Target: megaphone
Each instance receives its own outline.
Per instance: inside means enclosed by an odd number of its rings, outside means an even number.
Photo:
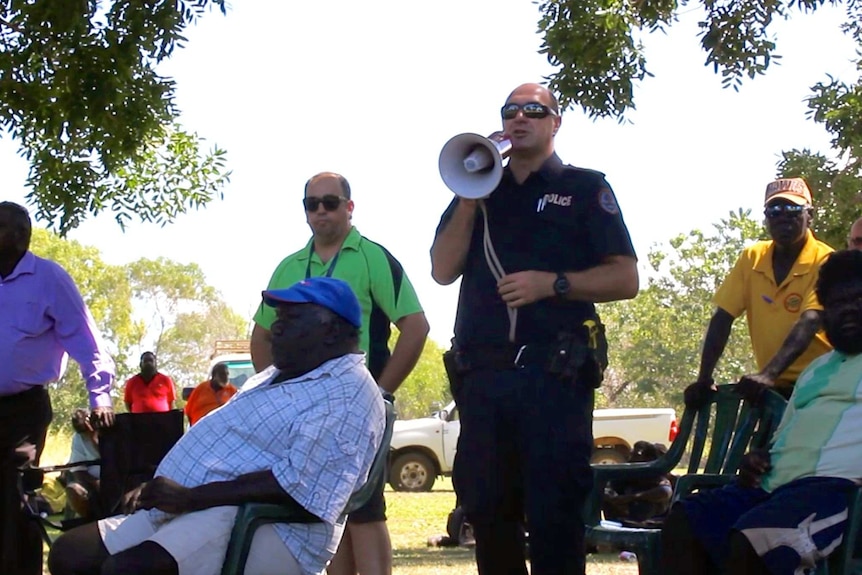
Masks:
[[[442,148],[439,158],[439,171],[446,186],[460,197],[467,199],[480,199],[489,196],[501,181],[503,171],[502,160],[508,156],[512,146],[511,141],[507,135],[499,131],[485,137],[472,133],[465,133],[454,136]]]

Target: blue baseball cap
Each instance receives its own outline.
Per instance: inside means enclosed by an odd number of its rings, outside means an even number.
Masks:
[[[328,277],[313,277],[298,282],[287,288],[262,291],[263,302],[267,305],[275,307],[282,303],[313,303],[325,307],[341,317],[356,327],[361,327],[362,312],[358,300],[349,285],[341,280]]]

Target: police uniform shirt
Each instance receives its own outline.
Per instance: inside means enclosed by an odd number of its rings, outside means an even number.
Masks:
[[[600,265],[605,258],[612,255],[636,256],[631,240],[612,190],[600,172],[564,165],[555,153],[520,185],[506,167],[501,182],[492,195],[484,200],[487,209],[491,241],[505,273],[534,270],[556,273],[585,270]],[[455,340],[463,347],[508,343],[509,321],[507,311],[485,257],[483,245],[484,224],[481,211],[477,211],[476,220],[463,272],[455,328]],[[552,343],[559,332],[570,331],[586,319],[596,316],[594,303],[547,298],[518,309],[516,343]],[[451,217],[457,203],[456,197],[442,216],[437,233],[444,227]]]

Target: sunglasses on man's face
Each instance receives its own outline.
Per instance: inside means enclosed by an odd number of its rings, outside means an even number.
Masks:
[[[307,212],[316,212],[321,204],[323,205],[326,211],[336,211],[342,202],[347,202],[346,198],[334,195],[325,195],[321,197],[316,197],[312,196],[303,198],[303,204]]]
[[[852,245],[854,248],[858,249],[862,249],[862,236],[852,236],[848,237],[848,244]]]
[[[792,204],[777,204],[768,206],[764,210],[764,215],[768,218],[776,218],[786,216],[797,217],[802,215],[808,208],[807,206]]]
[[[501,115],[504,120],[510,120],[516,118],[519,111],[523,111],[524,117],[532,119],[541,119],[551,115],[557,116],[557,113],[549,107],[537,102],[529,102],[524,104],[512,103],[508,103],[501,108]]]

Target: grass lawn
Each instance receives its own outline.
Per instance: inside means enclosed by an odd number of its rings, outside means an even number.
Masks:
[[[455,498],[450,481],[438,479],[433,490],[428,493],[400,493],[386,489],[388,524],[392,540],[394,561],[393,575],[471,575],[476,573],[472,549],[428,547],[426,543],[429,536],[445,533],[446,517],[454,506]],[[587,562],[587,575],[637,575],[637,564],[623,562],[614,554],[589,555]]]
[[[386,493],[388,522],[393,548],[394,562],[393,575],[471,575],[476,573],[472,549],[462,548],[440,548],[427,546],[427,537],[445,533],[446,517],[454,506],[455,498],[449,479],[438,479],[432,492],[426,493],[398,493],[388,488]],[[626,563],[618,560],[617,553],[592,555],[588,556],[587,575],[637,575],[637,563]],[[44,465],[63,463],[68,457],[70,438],[51,437],[41,460]]]

